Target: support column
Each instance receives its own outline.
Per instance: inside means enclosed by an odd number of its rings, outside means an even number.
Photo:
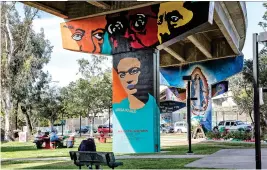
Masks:
[[[159,95],[158,88],[159,90],[158,75],[158,53],[153,49],[146,50],[142,50],[117,54],[113,54],[113,151],[117,153],[129,153],[160,152],[159,134],[159,111],[157,101]]]

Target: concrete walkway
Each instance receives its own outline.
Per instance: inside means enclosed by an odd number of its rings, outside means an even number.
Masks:
[[[211,155],[209,155],[201,159],[188,164],[184,167],[195,168],[216,168],[237,169],[254,169],[256,168],[255,161],[255,149],[223,149]],[[262,169],[267,169],[267,149],[262,148],[261,150],[262,156]]]
[[[139,156],[135,155],[121,155],[115,156],[117,160],[130,159],[168,159],[172,158],[177,159],[183,158],[181,159],[194,158],[203,158],[208,155],[162,155],[158,154],[154,155],[150,154],[152,155],[143,155]],[[55,157],[51,158],[9,158],[7,159],[3,158],[2,157],[1,162],[8,161],[68,161],[71,159],[68,157]]]

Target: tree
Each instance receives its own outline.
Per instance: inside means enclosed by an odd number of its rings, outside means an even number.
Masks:
[[[25,101],[29,97],[28,93],[31,87],[41,74],[41,70],[44,64],[48,63],[50,59],[50,55],[53,47],[50,45],[49,41],[45,39],[43,30],[39,33],[35,33],[32,28],[32,22],[38,15],[38,10],[24,5],[24,18],[21,19],[15,7],[16,2],[1,2],[1,40],[2,38],[1,47],[1,88],[2,94],[1,103],[3,107],[1,107],[4,114],[5,122],[5,140],[12,140],[12,127],[14,130],[14,122],[11,117],[17,117],[17,112],[20,101],[24,105],[23,101]],[[28,126],[30,126],[30,122],[27,120],[29,116],[25,109],[32,107],[26,107],[22,109],[25,114],[25,118]],[[14,109],[16,114],[12,114]]]
[[[253,60],[249,59],[244,61],[244,66],[243,70],[242,75],[239,75],[235,76],[231,79],[230,80],[232,85],[231,86],[234,96],[234,100],[237,104],[240,109],[241,110],[249,113],[253,123],[253,116],[252,118],[253,108],[254,97],[253,94]],[[260,50],[259,55],[259,86],[262,87],[267,87],[267,48],[266,43],[263,43],[264,47]],[[267,95],[265,94],[264,93],[264,98],[265,104],[261,106],[260,107],[260,120],[262,136],[266,133],[267,129]],[[262,30],[266,31],[267,25],[267,12],[265,12],[262,22],[259,22],[259,25],[264,29]],[[263,5],[267,10],[267,3],[263,3]]]
[[[103,56],[93,56],[92,60],[90,61],[84,59],[78,60],[79,66],[80,64],[79,71],[83,77],[78,80],[70,83],[68,87],[63,88],[62,92],[64,100],[64,107],[69,116],[73,116],[77,115],[86,116],[92,120],[92,127],[94,126],[94,119],[97,115],[97,114],[101,113],[106,110],[111,106],[111,97],[112,93],[111,86],[111,68],[105,69],[100,67],[107,58]],[[91,134],[93,133],[92,131],[93,129],[91,127]]]
[[[38,111],[39,115],[38,116],[46,118],[50,122],[51,130],[53,129],[53,125],[56,119],[61,115],[64,110],[62,102],[62,98],[60,92],[60,88],[58,88],[54,86],[50,87],[52,86],[47,85],[45,89],[40,96],[40,100],[38,102]]]

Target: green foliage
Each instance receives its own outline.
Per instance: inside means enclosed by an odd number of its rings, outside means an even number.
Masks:
[[[48,40],[45,39],[44,29],[42,29],[38,32],[34,32],[32,22],[38,15],[38,9],[32,8],[24,5],[22,13],[23,17],[21,17],[16,9],[16,2],[1,2],[1,67],[1,81],[2,89],[6,94],[2,99],[1,103],[8,103],[12,107],[3,107],[2,111],[8,116],[4,118],[18,117],[19,119],[17,112],[19,111],[18,104],[23,110],[24,118],[18,120],[18,123],[25,120],[28,126],[35,125],[38,121],[36,109],[36,96],[41,88],[37,87],[44,74],[42,70],[45,64],[49,62],[51,53],[53,48]],[[5,124],[14,124],[15,122],[10,121],[8,119]],[[15,112],[11,112],[13,106],[16,109]],[[11,100],[7,100],[6,96],[9,96]]]
[[[63,88],[61,92],[63,99],[63,103],[66,114],[70,117],[76,117],[80,115],[90,117],[95,117],[99,113],[101,113],[109,108],[111,104],[111,98],[112,94],[111,85],[111,69],[104,69],[100,67],[108,59],[103,56],[94,56],[90,61],[84,59],[78,60],[80,66],[79,71],[83,77],[74,82],[71,82],[68,86]]]
[[[244,113],[248,113],[250,116],[253,123],[253,117],[252,115],[253,111],[253,104],[254,100],[253,91],[253,60],[251,59],[247,59],[249,60],[245,60],[242,74],[237,75],[230,79],[230,86],[231,90],[233,93],[233,98],[236,104],[238,105],[240,114]],[[263,43],[263,47],[264,48],[260,49],[259,56],[259,86],[262,87],[267,87],[267,48],[266,43]],[[265,104],[260,107],[261,129],[262,135],[267,132],[267,94],[264,94],[264,102]],[[267,13],[266,11],[262,18],[264,20],[258,24],[264,29],[262,30],[266,31],[267,25]],[[267,3],[263,3],[263,7],[267,8]]]
[[[252,136],[252,133],[251,132],[239,131],[232,131],[228,133],[212,132],[208,132],[206,135],[207,138],[210,139],[222,139],[226,140],[230,139],[245,140],[250,140]]]
[[[222,137],[221,133],[215,133],[211,131],[210,131],[205,134],[208,139],[220,139]]]

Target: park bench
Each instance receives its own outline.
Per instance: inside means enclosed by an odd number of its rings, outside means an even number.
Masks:
[[[122,162],[116,162],[115,157],[113,152],[100,152],[82,151],[69,151],[71,160],[73,160],[75,165],[80,167],[78,168],[81,169],[81,166],[88,166],[89,168],[89,169],[93,167],[93,165],[106,165],[111,168],[113,169],[123,164]]]

